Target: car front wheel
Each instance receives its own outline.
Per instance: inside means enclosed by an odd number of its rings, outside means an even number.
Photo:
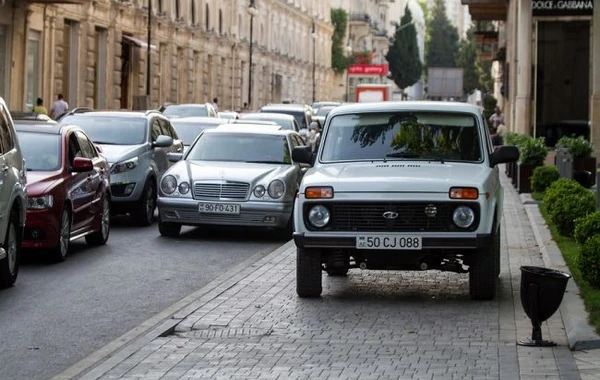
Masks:
[[[65,261],[67,256],[70,245],[71,221],[71,215],[69,209],[65,208],[62,212],[59,224],[59,228],[58,243],[54,251],[53,257],[55,261],[60,262]]]
[[[159,223],[159,231],[162,236],[171,237],[178,237],[180,233],[181,229],[182,226],[180,224],[172,223],[165,223],[161,221]]]
[[[101,216],[100,229],[91,234],[86,235],[86,242],[91,245],[97,246],[106,244],[109,236],[110,230],[110,220],[111,216],[110,209],[110,200],[106,194],[103,201],[103,206]]]
[[[322,278],[321,255],[321,251],[316,249],[297,248],[297,276],[296,280],[297,284],[297,293],[299,297],[319,297],[322,292]]]
[[[136,224],[140,226],[149,226],[152,224],[154,216],[154,212],[156,208],[157,200],[156,187],[153,181],[149,180],[144,187],[141,199],[138,208],[134,211],[132,216]]]
[[[18,218],[15,212],[12,212],[10,217],[3,247],[6,252],[6,257],[0,261],[0,287],[5,288],[13,285],[17,278],[19,269],[20,249],[19,239],[17,231],[18,227],[17,222]]]
[[[478,300],[490,300],[494,298],[496,294],[497,284],[497,280],[499,272],[499,259],[497,249],[500,246],[494,243],[491,246],[475,251],[470,259],[469,278],[469,290],[471,299]],[[494,242],[499,239],[500,229],[496,229],[493,236]]]

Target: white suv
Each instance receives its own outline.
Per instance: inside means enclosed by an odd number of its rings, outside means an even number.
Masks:
[[[471,299],[491,299],[495,296],[497,278],[500,272],[500,227],[503,193],[499,178],[499,163],[516,161],[519,155],[518,148],[511,146],[494,147],[479,108],[467,104],[444,102],[384,102],[341,106],[332,110],[328,116],[318,152],[314,156],[307,147],[296,147],[292,154],[294,161],[313,165],[304,176],[294,208],[295,228],[294,238],[297,248],[297,294],[302,297],[316,297],[322,293],[322,269],[332,276],[346,275],[349,268],[399,270],[442,270],[469,273]]]
[[[24,159],[20,149],[18,140],[11,117],[4,100],[0,97],[0,287],[7,287],[13,285],[18,275],[21,245],[25,222],[27,197],[26,188],[26,172]]]

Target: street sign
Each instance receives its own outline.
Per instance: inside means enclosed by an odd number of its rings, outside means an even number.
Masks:
[[[389,70],[388,64],[353,64],[348,67],[348,75],[377,75],[381,76],[383,75],[387,75]]]

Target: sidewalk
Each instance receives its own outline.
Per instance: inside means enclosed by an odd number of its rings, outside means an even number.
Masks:
[[[299,299],[295,292],[295,249],[291,241],[253,265],[224,275],[178,311],[146,328],[144,332],[116,349],[117,343],[94,354],[95,365],[86,369],[79,363],[55,378],[106,379],[444,379],[491,379],[512,380],[547,379],[600,380],[600,350],[571,351],[568,346],[584,347],[598,338],[581,324],[586,319],[578,309],[576,284],[571,280],[561,308],[543,326],[543,338],[558,342],[556,347],[536,348],[516,346],[516,341],[530,337],[531,325],[520,304],[520,265],[546,266],[561,270],[559,259],[536,215],[536,206],[522,199],[502,174],[505,192],[502,245],[502,272],[500,276],[498,298],[489,302],[474,302],[468,297],[468,275],[445,272],[399,272],[351,270],[347,278],[330,278],[324,275],[323,296],[319,299]]]

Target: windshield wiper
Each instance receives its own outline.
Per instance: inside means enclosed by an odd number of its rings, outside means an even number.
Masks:
[[[403,158],[416,158],[421,156],[420,154],[408,152],[393,152],[386,154],[386,157]]]

